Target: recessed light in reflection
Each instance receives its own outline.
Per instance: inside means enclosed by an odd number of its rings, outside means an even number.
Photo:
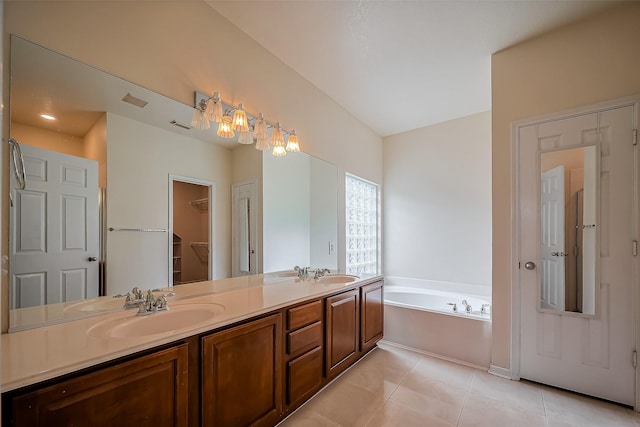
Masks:
[[[53,116],[46,114],[41,114],[40,116],[44,119],[52,121],[56,120],[57,119]]]

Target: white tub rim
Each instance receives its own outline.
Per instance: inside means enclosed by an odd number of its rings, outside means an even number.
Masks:
[[[456,312],[420,306],[418,305],[399,302],[387,299],[386,293],[391,292],[421,294],[448,297],[455,301],[464,299],[466,297],[472,297],[484,300],[491,305],[491,297],[468,293],[444,291],[433,289],[411,286],[389,285],[385,283],[384,292],[384,304],[397,307],[428,312],[438,314],[452,316],[469,320],[491,322],[491,315],[471,314],[464,312]]]

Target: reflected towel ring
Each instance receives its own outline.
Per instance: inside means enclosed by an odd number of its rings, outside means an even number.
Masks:
[[[24,190],[26,186],[26,172],[25,168],[23,155],[22,155],[19,142],[15,139],[11,138],[8,141],[15,176],[18,184],[18,190]]]

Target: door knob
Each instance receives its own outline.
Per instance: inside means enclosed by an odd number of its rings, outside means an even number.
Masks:
[[[534,270],[536,268],[536,264],[533,262],[526,262],[525,264],[525,268],[528,270]]]
[[[88,261],[92,262],[96,262],[97,261],[97,257],[90,257],[89,256]]]

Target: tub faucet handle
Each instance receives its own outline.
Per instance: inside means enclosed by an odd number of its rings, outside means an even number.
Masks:
[[[451,305],[453,306],[452,308],[453,312],[458,312],[457,304],[455,303],[447,303],[447,305]]]
[[[491,306],[490,304],[482,304],[481,311],[482,314],[490,314],[490,310]]]

